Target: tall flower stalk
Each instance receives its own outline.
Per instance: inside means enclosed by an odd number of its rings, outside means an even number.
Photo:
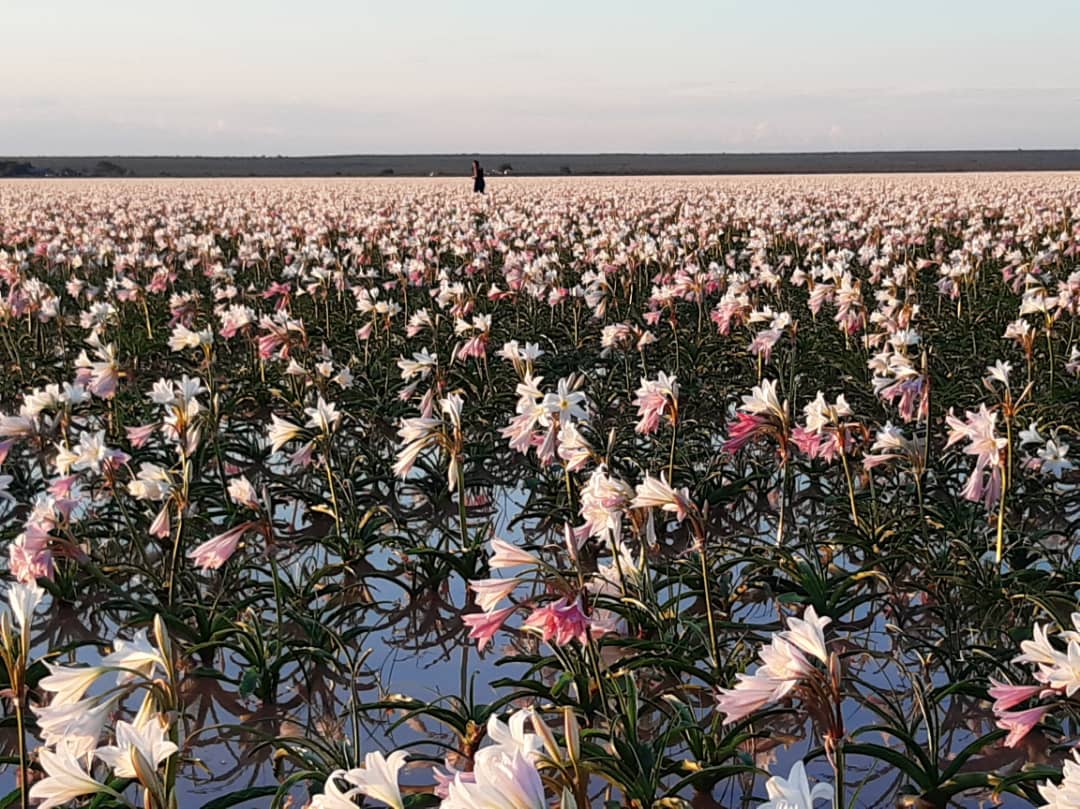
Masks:
[[[9,586],[8,595],[9,609],[0,614],[0,653],[8,673],[10,689],[15,710],[18,763],[17,779],[21,809],[29,809],[29,783],[27,763],[25,716],[25,702],[27,689],[26,676],[30,664],[31,644],[31,635],[34,613],[44,596],[44,590],[36,585],[17,582]]]

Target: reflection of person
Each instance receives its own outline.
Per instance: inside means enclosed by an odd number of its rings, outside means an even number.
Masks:
[[[479,193],[483,194],[485,191],[485,186],[484,171],[477,160],[473,160],[472,163],[472,174],[474,181],[473,189],[475,193]]]

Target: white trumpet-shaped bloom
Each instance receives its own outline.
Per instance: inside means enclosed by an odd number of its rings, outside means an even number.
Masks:
[[[363,767],[349,770],[343,774],[343,779],[356,787],[358,791],[373,800],[378,801],[396,809],[404,809],[403,801],[398,784],[398,773],[405,764],[407,755],[404,751],[396,751],[385,757],[381,752],[366,753]]]
[[[39,760],[47,777],[31,786],[29,796],[32,801],[42,801],[37,805],[37,809],[51,809],[65,804],[79,797],[109,791],[107,787],[91,777],[79,761],[79,757],[68,748],[60,746],[54,751],[44,748],[39,751]]]
[[[802,761],[797,761],[792,767],[788,777],[772,776],[766,783],[766,791],[770,800],[763,804],[759,804],[757,809],[812,809],[815,802],[819,800],[829,801],[833,798],[834,792],[832,785],[825,783],[818,783],[811,788]]]

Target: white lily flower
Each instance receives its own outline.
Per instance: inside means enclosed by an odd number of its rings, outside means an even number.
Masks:
[[[68,704],[80,701],[87,689],[100,677],[110,670],[105,666],[68,667],[52,664],[46,661],[45,665],[51,673],[39,681],[39,687],[54,694],[51,705]]]
[[[798,761],[793,766],[787,778],[773,776],[766,783],[766,790],[770,800],[758,806],[757,809],[813,809],[813,804],[819,800],[831,800],[834,793],[832,785],[825,783],[819,783],[810,788],[803,761]]]
[[[152,766],[156,767],[178,751],[177,745],[165,739],[165,728],[160,720],[151,720],[141,726],[120,720],[115,726],[116,746],[104,746],[97,749],[95,755],[102,761],[111,767],[115,776],[123,778],[138,778],[138,773],[135,764],[135,755],[136,751]]]
[[[78,797],[103,792],[111,792],[108,788],[91,777],[70,749],[59,747],[55,752],[44,748],[39,751],[39,760],[48,777],[32,785],[29,796],[32,801],[42,801],[36,809],[50,809],[61,806]]]
[[[102,658],[101,665],[122,669],[117,681],[121,684],[130,681],[139,673],[148,678],[153,676],[154,670],[159,667],[165,669],[166,665],[159,652],[150,642],[147,635],[147,628],[142,628],[130,642],[118,638],[114,644],[114,652]]]
[[[337,781],[344,778],[345,770],[340,769],[332,772],[330,776],[325,782],[322,794],[314,796],[310,804],[310,809],[356,809],[356,804],[352,799],[361,794],[361,790],[358,786],[343,792],[337,785]]]
[[[29,583],[15,582],[9,586],[8,595],[9,604],[16,623],[21,632],[22,652],[28,654],[30,646],[30,634],[32,626],[34,612],[45,596],[45,591],[35,583]]]
[[[385,758],[381,752],[366,753],[363,767],[352,769],[344,773],[344,779],[358,788],[360,792],[369,798],[386,804],[394,809],[404,809],[403,801],[398,784],[398,773],[406,762],[407,754],[399,749]]]
[[[318,396],[316,408],[306,408],[305,412],[309,417],[307,427],[317,428],[325,435],[329,435],[337,427],[341,420],[341,414],[336,409],[333,403],[327,403],[322,396]]]

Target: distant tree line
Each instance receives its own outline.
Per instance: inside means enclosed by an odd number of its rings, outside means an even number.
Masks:
[[[0,160],[0,178],[35,177],[49,177],[53,176],[68,177],[87,176],[84,172],[68,167],[64,167],[57,172],[48,168],[34,166],[30,161]],[[99,160],[88,176],[103,177],[117,177],[134,176],[135,172],[108,160]]]
[[[0,177],[17,177],[34,176],[36,170],[30,162],[22,162],[10,160],[0,161]]]

